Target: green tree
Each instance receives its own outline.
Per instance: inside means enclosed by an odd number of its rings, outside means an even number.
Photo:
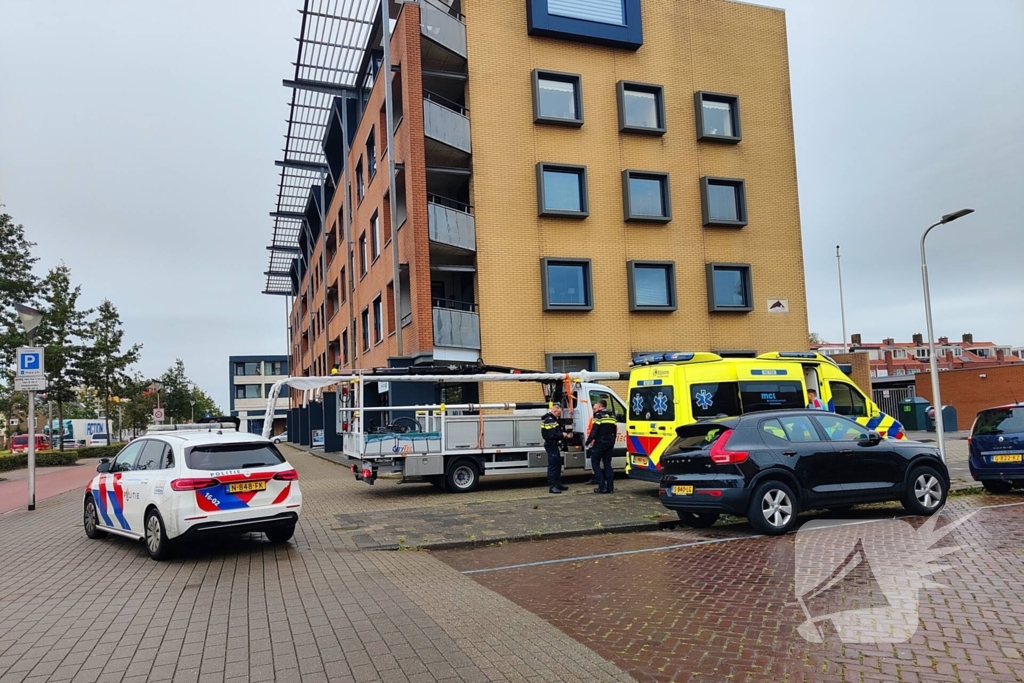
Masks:
[[[818,333],[812,332],[809,335],[809,345],[813,346],[823,344],[826,342],[824,340]]]
[[[15,224],[10,214],[0,212],[0,412],[5,418],[9,417],[13,408],[13,401],[17,398],[13,389],[13,368],[15,348],[28,342],[15,309],[14,304],[36,305],[40,280],[31,272],[38,259],[31,254],[35,244],[27,240],[23,224]]]
[[[76,392],[82,381],[82,363],[90,333],[87,319],[92,309],[78,309],[78,301],[81,295],[81,287],[71,285],[70,269],[62,263],[49,271],[42,284],[42,299],[44,315],[37,337],[41,345],[45,347],[45,363],[48,379],[48,397],[57,404],[58,419],[63,423],[64,417],[64,404],[77,400]],[[63,450],[64,445],[62,436],[59,440],[59,448]]]
[[[123,351],[124,333],[117,309],[109,300],[104,299],[96,310],[98,317],[91,325],[92,345],[84,350],[82,361],[82,374],[84,382],[95,390],[99,400],[104,406],[106,433],[110,435],[111,398],[118,393],[128,378],[127,369],[137,362],[142,348],[140,344],[135,344]]]
[[[191,400],[195,400],[194,413],[197,419],[202,417],[208,414],[214,417],[224,415],[213,399],[196,385],[193,385],[191,393]]]
[[[120,388],[117,407],[112,417],[119,417],[122,429],[130,430],[134,436],[147,428],[150,423],[152,412],[156,405],[156,393],[150,390],[152,383],[136,372],[124,380]]]
[[[161,387],[160,393],[163,407],[167,418],[175,422],[187,422],[191,420],[193,412],[191,401],[195,400],[194,412],[197,418],[208,412],[212,415],[219,415],[220,411],[215,402],[192,381],[187,376],[182,359],[176,359],[175,363],[159,378],[158,382]]]

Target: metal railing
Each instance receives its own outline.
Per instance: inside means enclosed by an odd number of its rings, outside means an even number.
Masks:
[[[432,304],[433,308],[448,309],[476,313],[477,311],[477,303],[471,302],[439,298],[432,298]]]
[[[901,387],[884,389],[880,388],[873,389],[873,400],[881,409],[885,413],[898,420],[900,419],[900,414],[899,407],[901,402],[909,398],[914,398],[916,395],[916,386],[910,386],[905,388]]]
[[[470,204],[432,193],[428,193],[427,196],[428,203],[431,203],[458,211],[469,214],[473,214],[473,208]]]
[[[431,91],[424,89],[423,92],[425,101],[426,99],[463,116],[469,117],[469,109],[460,104]]]

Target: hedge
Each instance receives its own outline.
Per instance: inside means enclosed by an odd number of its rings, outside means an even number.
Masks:
[[[124,447],[125,443],[113,444],[115,445],[87,447],[79,448],[77,452],[79,458],[106,458],[113,459]]]
[[[75,465],[79,456],[78,452],[73,450],[37,451],[35,458],[36,465],[40,467],[49,467]],[[21,469],[27,467],[27,453],[19,453],[15,454],[0,454],[0,472]]]

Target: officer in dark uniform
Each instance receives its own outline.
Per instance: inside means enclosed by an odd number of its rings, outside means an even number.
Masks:
[[[543,415],[541,426],[543,440],[548,462],[547,477],[549,488],[549,493],[559,494],[569,488],[561,483],[562,461],[560,446],[564,436],[561,420],[561,406],[555,403],[547,414]]]
[[[594,412],[592,426],[586,442],[594,469],[597,486],[594,493],[614,493],[614,472],[612,466],[612,456],[617,434],[617,423],[613,414],[608,411],[603,401],[595,401],[594,406]]]

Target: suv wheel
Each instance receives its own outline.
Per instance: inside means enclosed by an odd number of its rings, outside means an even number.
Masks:
[[[1012,483],[1008,481],[998,480],[988,480],[981,482],[986,491],[993,494],[1005,494],[1010,492],[1012,488]]]
[[[682,524],[692,528],[707,528],[713,526],[718,520],[720,515],[716,513],[688,512],[680,510],[676,512]]]
[[[91,494],[85,499],[84,510],[84,529],[88,538],[93,539],[101,539],[106,537],[107,533],[98,528],[99,526],[98,515],[95,502]]]
[[[754,490],[748,511],[748,520],[755,530],[766,535],[783,535],[793,528],[797,521],[798,505],[797,497],[789,486],[781,481],[771,480],[762,483]]]
[[[945,504],[948,488],[941,476],[934,468],[927,466],[921,466],[913,470],[910,474],[907,488],[902,502],[905,509],[913,514],[929,516],[935,513]]]
[[[463,458],[452,463],[446,476],[447,490],[457,493],[466,493],[474,491],[478,486],[480,477],[478,467],[475,461],[469,459]]]
[[[171,542],[167,537],[162,519],[159,514],[155,509],[150,509],[145,516],[145,542],[147,550],[151,558],[158,561],[164,560],[170,558],[172,554]]]

